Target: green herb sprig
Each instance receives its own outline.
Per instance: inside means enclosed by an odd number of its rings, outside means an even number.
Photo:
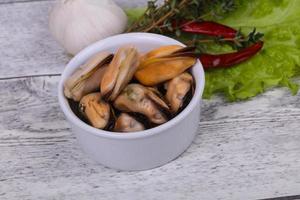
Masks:
[[[153,0],[148,2],[147,8],[144,14],[134,23],[128,28],[127,32],[151,32],[170,36],[183,42],[187,45],[197,47],[198,51],[205,51],[205,44],[209,43],[226,44],[230,45],[234,49],[238,50],[246,47],[260,40],[264,35],[258,32],[254,29],[250,34],[244,37],[240,30],[234,38],[226,38],[218,37],[214,38],[207,36],[202,36],[182,33],[180,27],[174,28],[173,23],[185,20],[190,22],[206,20],[218,20],[228,13],[234,11],[238,6],[235,0],[167,0],[161,5],[155,0]]]
[[[157,0],[153,0],[148,2],[147,8],[143,16],[130,26],[127,30],[128,33],[133,31],[140,32],[147,32],[162,33],[173,30],[172,23],[175,20],[183,20],[183,19],[192,21],[201,20],[208,17],[213,18],[219,18],[223,15],[235,9],[235,5],[234,0],[166,0],[162,5],[158,5]],[[177,32],[178,37],[180,32]]]

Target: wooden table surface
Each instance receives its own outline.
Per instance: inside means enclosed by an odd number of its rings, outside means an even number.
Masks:
[[[89,159],[80,149],[59,107],[57,100],[57,85],[65,65],[70,59],[50,35],[48,29],[48,13],[53,1],[49,0],[0,0],[0,157],[0,199],[18,200],[41,199],[108,199],[186,199],[190,200],[199,199],[211,200],[222,199],[256,199],[292,196],[286,199],[300,199],[300,183],[300,95],[293,96],[285,89],[274,89],[252,100],[238,103],[227,103],[221,98],[204,101],[198,135],[190,148],[176,160],[162,167],[147,171],[133,172],[121,172],[106,168]],[[132,6],[145,3],[145,1],[137,0],[128,2],[119,0],[121,6]]]

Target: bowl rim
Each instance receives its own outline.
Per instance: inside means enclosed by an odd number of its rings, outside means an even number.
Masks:
[[[118,40],[122,39],[125,41],[129,40],[133,40],[138,37],[141,37],[147,39],[154,39],[163,40],[171,44],[176,44],[180,45],[185,46],[184,44],[172,38],[165,36],[157,34],[149,33],[140,33],[126,33],[113,36],[107,38],[94,43],[85,48],[72,58],[66,66],[61,76],[58,87],[58,96],[59,104],[64,114],[73,127],[74,125],[79,127],[87,132],[92,134],[98,136],[110,139],[135,139],[149,137],[158,134],[162,133],[166,130],[174,126],[179,123],[187,117],[200,102],[203,94],[205,83],[205,76],[203,67],[200,61],[198,60],[191,70],[195,79],[195,73],[201,76],[196,79],[195,84],[196,85],[194,94],[191,100],[185,109],[175,117],[169,121],[163,124],[153,128],[142,131],[135,132],[129,133],[124,133],[107,131],[95,128],[87,124],[77,117],[71,109],[63,91],[64,89],[64,83],[67,77],[66,73],[72,73],[80,66],[79,62],[81,62],[87,55],[94,54],[100,51],[105,51],[105,49],[100,49],[108,45],[106,44],[111,44]]]

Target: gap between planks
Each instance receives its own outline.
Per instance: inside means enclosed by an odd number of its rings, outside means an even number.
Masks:
[[[47,77],[58,77],[62,75],[59,73],[55,73],[53,74],[45,74],[29,75],[22,76],[10,77],[0,78],[0,81],[10,80],[17,79],[23,79],[32,78]]]
[[[5,0],[1,2],[0,1],[0,6],[5,4],[9,4],[22,3],[28,3],[37,2],[44,1],[42,2],[49,1],[54,1],[52,0]]]

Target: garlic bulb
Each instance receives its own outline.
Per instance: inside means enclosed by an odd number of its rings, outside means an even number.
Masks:
[[[57,0],[50,14],[49,23],[50,30],[55,38],[66,50],[70,54],[74,55],[84,48],[93,43],[109,36],[121,33],[124,31],[127,25],[127,17],[123,10],[111,0]]]

